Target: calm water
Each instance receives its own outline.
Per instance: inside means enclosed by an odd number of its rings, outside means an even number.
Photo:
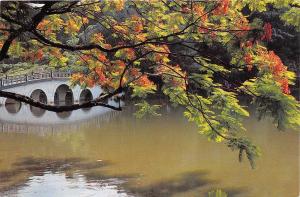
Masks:
[[[150,117],[140,120],[135,119],[132,115],[132,110],[128,108],[122,113],[110,113],[92,118],[88,121],[70,123],[66,125],[47,125],[21,124],[2,122],[0,132],[0,196],[41,197],[69,197],[78,196],[82,197],[99,196],[103,197],[136,196],[158,197],[179,196],[204,196],[209,191],[216,188],[221,188],[231,196],[252,197],[297,197],[299,193],[299,133],[293,131],[279,132],[268,121],[258,122],[254,119],[248,119],[245,124],[249,130],[248,134],[262,149],[263,155],[257,162],[257,168],[252,170],[246,160],[242,164],[237,161],[237,152],[233,152],[224,145],[209,142],[199,134],[193,124],[187,123],[180,111],[170,110],[165,110],[164,115],[158,118]]]

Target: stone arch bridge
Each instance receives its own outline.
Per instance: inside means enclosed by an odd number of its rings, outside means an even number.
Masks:
[[[47,73],[32,73],[28,75],[0,78],[0,90],[12,92],[24,95],[32,98],[35,100],[52,105],[69,105],[75,103],[82,103],[93,99],[99,96],[103,92],[101,87],[97,86],[90,88],[83,89],[78,85],[71,87],[68,81],[72,73],[62,72],[49,72]],[[73,122],[77,122],[84,119],[87,119],[107,113],[111,111],[110,109],[101,106],[78,110],[77,109],[76,113],[68,112],[55,113],[34,107],[6,98],[0,97],[0,123],[3,122],[37,124],[63,124]],[[112,98],[107,101],[108,104],[117,106],[123,103],[119,100]]]
[[[60,105],[66,105],[76,103],[80,103],[91,100],[99,96],[102,92],[101,88],[98,86],[91,88],[82,89],[80,86],[71,87],[68,81],[71,74],[67,72],[50,72],[46,73],[33,73],[29,75],[19,75],[19,76],[0,78],[0,90],[12,92],[24,95],[33,98],[33,99],[47,104]],[[0,98],[0,104],[14,102],[13,100],[4,98]]]

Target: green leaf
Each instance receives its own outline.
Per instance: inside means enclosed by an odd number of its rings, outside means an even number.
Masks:
[[[162,106],[158,105],[150,105],[148,102],[144,101],[143,102],[135,104],[138,108],[138,109],[134,114],[137,118],[141,118],[147,115],[156,116],[161,116],[161,114],[157,113],[157,110]]]

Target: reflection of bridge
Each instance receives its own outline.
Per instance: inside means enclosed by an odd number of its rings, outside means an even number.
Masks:
[[[99,110],[100,107],[94,107],[99,109],[96,110],[98,112],[96,116],[93,117],[91,116],[86,117],[86,114],[89,115],[91,114],[89,113],[84,114],[84,119],[75,121],[72,121],[72,124],[70,124],[70,121],[62,122],[62,124],[57,123],[55,124],[40,124],[40,122],[36,122],[35,124],[32,124],[24,122],[10,122],[2,121],[0,116],[0,133],[10,132],[23,133],[37,133],[40,135],[47,135],[58,132],[63,131],[76,131],[82,128],[90,127],[88,126],[91,125],[97,125],[97,127],[101,127],[104,124],[111,121],[115,118],[121,113],[117,111],[110,111],[106,110],[106,112]],[[56,113],[50,112],[51,113],[55,114]],[[85,118],[89,118],[88,120]]]

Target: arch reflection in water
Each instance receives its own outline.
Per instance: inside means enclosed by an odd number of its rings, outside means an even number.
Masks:
[[[90,90],[88,89],[84,89],[80,94],[79,100],[79,104],[82,104],[89,101],[93,100],[93,96]],[[81,109],[84,111],[88,111],[92,108],[85,108]]]
[[[48,104],[47,103],[47,99],[48,101],[46,94],[43,90],[39,89],[37,89],[33,91],[30,96],[31,98],[42,103]],[[45,110],[43,109],[32,106],[30,106],[30,110],[34,116],[40,117],[41,116],[45,113]]]
[[[67,111],[65,112],[57,112],[56,114],[59,118],[64,119],[65,119],[71,116],[72,112],[73,111]]]
[[[21,102],[17,101],[13,99],[7,98],[9,99],[6,99],[5,103],[5,107],[8,112],[14,114],[20,111],[20,110],[22,106]]]
[[[19,123],[24,123],[44,125],[55,124],[68,124],[92,118],[100,115],[104,115],[106,113],[111,111],[111,109],[105,107],[97,106],[90,108],[88,111],[78,110],[71,112],[67,112],[57,113],[45,110],[44,114],[40,116],[37,116],[33,108],[26,104],[21,106],[20,107],[20,103],[12,104],[7,104],[14,102],[12,101],[7,103],[6,107],[5,105],[0,106],[0,121]],[[110,104],[114,106],[118,106],[118,104],[112,101],[109,101],[109,105]],[[79,93],[78,96],[79,98]]]

